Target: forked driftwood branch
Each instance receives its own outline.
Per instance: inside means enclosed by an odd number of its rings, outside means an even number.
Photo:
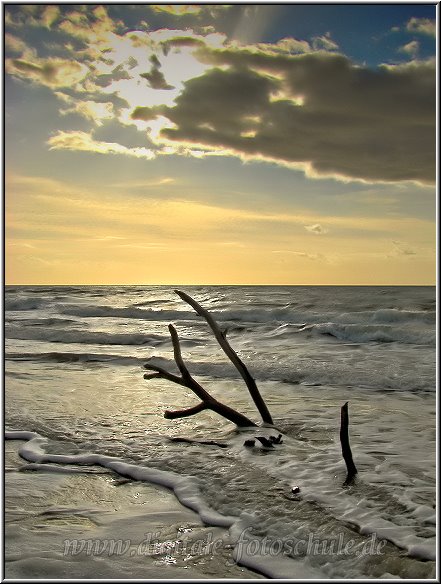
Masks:
[[[144,364],[144,368],[152,372],[144,375],[144,379],[165,379],[189,389],[201,400],[197,405],[179,410],[165,411],[164,417],[168,419],[176,419],[194,415],[205,410],[212,410],[232,422],[239,427],[257,427],[257,424],[245,416],[216,399],[192,377],[182,357],[180,342],[178,334],[174,326],[170,324],[169,329],[173,346],[175,361],[180,375],[170,373],[161,367],[151,363]],[[185,292],[175,290],[176,294],[193,308],[197,314],[205,319],[222,349],[241,375],[258,410],[264,423],[273,426],[273,420],[252,376],[245,365],[227,341],[225,332],[223,332],[210,314]],[[341,407],[340,439],[343,457],[347,468],[347,476],[344,484],[348,485],[352,483],[357,472],[350,449],[348,427],[349,423],[348,402]],[[263,445],[272,446],[282,442],[280,434],[277,439],[269,440],[264,437],[256,437]]]
[[[162,378],[192,390],[201,401],[195,406],[180,410],[166,411],[163,416],[168,419],[187,417],[208,409],[217,413],[240,427],[251,427],[257,425],[245,416],[214,398],[192,377],[183,359],[178,334],[174,326],[170,324],[169,329],[173,345],[175,361],[181,376],[173,374],[158,366],[150,363],[144,365],[145,369],[153,372],[144,375],[144,379]],[[251,376],[246,367],[231,347],[211,315],[186,293],[176,290],[175,292],[185,301],[193,307],[195,311],[207,321],[221,347],[241,374],[258,408],[264,422],[272,424],[272,419],[253,378]]]
[[[262,418],[263,422],[268,424],[273,425],[273,421],[268,409],[259,391],[255,381],[244,364],[236,353],[232,348],[226,338],[226,334],[222,332],[211,315],[186,293],[178,290],[174,291],[186,302],[201,316],[205,319],[213,332],[216,339],[224,352],[234,365],[243,379],[256,406]]]
[[[348,430],[349,424],[348,401],[341,408],[341,415],[340,438],[342,453],[347,469],[347,476],[344,485],[350,485],[353,481],[358,471],[353,461],[352,454],[349,442],[349,434]]]

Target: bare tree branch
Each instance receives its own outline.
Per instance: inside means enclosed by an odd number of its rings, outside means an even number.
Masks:
[[[213,332],[216,339],[221,347],[238,371],[245,382],[252,398],[262,418],[263,422],[273,425],[273,421],[268,409],[258,389],[255,381],[244,364],[232,348],[227,340],[225,335],[220,329],[211,315],[186,293],[175,289],[175,293],[179,295],[181,299],[188,303],[197,313],[205,319]]]
[[[169,411],[164,412],[164,417],[167,419],[173,419],[187,417],[198,413],[204,410],[208,407],[205,402],[201,402],[197,405],[186,409],[181,410]]]
[[[156,373],[150,374],[145,374],[144,379],[148,380],[154,378],[161,378],[166,379],[174,383],[186,386],[186,385],[181,378],[175,375],[168,372],[160,367],[153,364],[148,363],[143,365],[145,369],[154,371]]]
[[[173,346],[175,362],[180,372],[181,376],[175,375],[156,365],[148,363],[143,366],[154,373],[144,374],[146,380],[157,378],[162,378],[192,390],[201,402],[195,406],[178,410],[166,411],[163,416],[168,419],[175,419],[190,416],[198,413],[204,410],[209,409],[215,412],[229,420],[238,426],[243,427],[257,426],[250,419],[212,397],[191,375],[182,357],[179,337],[174,326],[170,324],[169,329],[171,336]]]
[[[187,377],[191,377],[182,357],[179,338],[177,332],[175,328],[171,323],[168,327],[171,336],[174,352],[175,361],[181,374],[184,379]]]
[[[235,424],[240,427],[254,427],[258,425],[253,422],[246,417],[235,410],[213,398],[212,397],[212,401],[208,403],[208,408],[229,420]]]
[[[148,380],[156,378],[161,378],[161,377],[160,373],[156,372],[149,374],[144,374],[144,379]]]
[[[190,388],[202,401],[209,401],[213,399],[203,387],[199,384],[196,381],[191,375],[183,360],[181,352],[179,338],[176,330],[173,325],[169,324],[169,330],[171,335],[174,352],[174,357],[177,365],[181,373],[182,379],[186,386]]]

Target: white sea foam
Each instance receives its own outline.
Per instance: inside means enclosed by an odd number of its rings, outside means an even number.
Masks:
[[[234,517],[226,517],[209,508],[202,498],[196,480],[192,477],[184,477],[170,472],[127,463],[117,458],[93,453],[89,453],[74,455],[50,454],[46,453],[45,448],[47,440],[36,433],[23,431],[5,431],[5,438],[11,440],[24,440],[28,441],[19,450],[20,456],[31,462],[40,464],[47,463],[86,465],[98,465],[116,472],[122,476],[131,478],[140,481],[145,481],[163,486],[172,489],[180,502],[198,513],[203,521],[211,525],[216,525],[228,528],[237,519]]]
[[[400,501],[394,518],[393,512],[394,500],[392,495],[364,484],[347,492],[341,487],[341,481],[329,479],[340,475],[342,465],[338,446],[331,441],[329,448],[320,450],[283,435],[282,456],[256,457],[254,453],[243,447],[244,435],[242,430],[231,443],[231,453],[252,465],[258,465],[258,469],[288,483],[301,483],[302,500],[314,502],[331,511],[338,518],[358,527],[360,534],[372,534],[407,550],[408,554],[427,560],[435,560],[436,554],[435,534],[427,539],[415,535],[415,520],[400,524],[399,516],[405,511],[409,518],[413,516],[424,523],[433,519],[433,509],[428,505],[417,504],[408,498]],[[23,458],[35,464],[80,465],[99,465],[131,479],[158,484],[173,490],[177,498],[182,504],[198,513],[204,523],[229,528],[238,521],[238,516],[221,514],[208,506],[202,495],[198,478],[130,463],[118,458],[90,452],[75,455],[46,453],[48,440],[34,432],[6,431],[5,439],[28,440],[18,451]],[[373,456],[365,455],[357,460],[361,469],[374,467],[376,460]],[[248,434],[270,437],[275,431],[269,427],[257,430],[249,429]],[[276,522],[278,535],[286,540],[293,534],[288,524],[282,528]],[[246,512],[239,515],[240,525],[251,525],[256,520]],[[394,482],[399,483],[408,480],[399,470],[393,470],[392,477]],[[383,512],[389,506],[390,519],[383,518]],[[266,527],[271,534],[273,528],[269,523]],[[379,476],[384,481],[384,468]],[[242,538],[241,545],[246,548],[246,543]],[[245,565],[251,566],[249,557]],[[61,471],[51,465],[52,470]]]
[[[294,570],[301,573],[303,577],[313,578],[321,573],[317,570],[303,566],[301,562],[286,558],[279,559],[279,568],[276,562],[268,562],[266,557],[256,552],[251,556],[241,548],[246,541],[240,537],[245,525],[248,525],[246,513],[238,517],[220,514],[207,504],[201,494],[197,479],[190,476],[184,476],[171,472],[127,463],[117,458],[93,453],[74,455],[48,454],[45,450],[48,440],[34,432],[10,430],[5,432],[5,440],[26,440],[25,444],[20,447],[19,452],[21,457],[31,462],[32,466],[28,464],[28,469],[39,470],[45,467],[46,472],[65,473],[66,469],[57,465],[97,465],[113,471],[124,477],[130,478],[136,481],[143,481],[163,486],[172,490],[180,503],[196,512],[204,524],[226,528],[231,528],[232,541],[237,544],[232,557],[240,564],[272,577],[287,577]],[[66,514],[81,513],[80,509],[65,509]],[[51,511],[59,514],[61,510],[57,509]],[[90,509],[86,509],[86,513],[90,513]]]

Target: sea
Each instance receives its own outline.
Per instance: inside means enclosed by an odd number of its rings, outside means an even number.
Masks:
[[[136,485],[137,495],[153,484],[168,490],[183,506],[196,512],[204,525],[215,527],[229,539],[224,561],[244,567],[258,577],[304,579],[436,578],[436,287],[302,286],[175,286],[6,286],[5,291],[5,438],[19,453],[22,467],[9,468],[10,515],[6,515],[17,529],[11,535],[20,543],[19,523],[28,512],[14,500],[14,490],[20,490],[20,475],[36,483],[43,474],[107,472],[106,479]],[[208,409],[189,417],[166,419],[163,412],[197,405],[200,401],[189,388],[163,378],[144,379],[145,364],[153,364],[179,377],[168,325],[173,324],[178,334],[183,359],[191,375],[211,395],[259,425],[241,428]],[[272,416],[274,425],[263,424],[242,377],[219,345],[206,321],[175,293],[176,289],[186,292],[211,314],[255,381]],[[345,484],[346,470],[339,439],[341,407],[348,401],[349,441],[358,473],[352,484]],[[178,566],[186,560],[171,545],[166,556]],[[49,513],[57,504],[46,492],[43,512]],[[26,546],[21,545],[11,562],[26,558]],[[213,578],[223,578],[222,562],[218,562]]]

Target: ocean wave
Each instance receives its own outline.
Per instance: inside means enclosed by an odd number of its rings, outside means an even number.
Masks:
[[[134,307],[139,308],[151,306],[155,306],[163,304],[170,304],[170,300],[166,299],[160,299],[156,298],[156,299],[147,300],[133,304]]]
[[[43,352],[39,353],[23,352],[16,352],[5,354],[5,360],[16,361],[33,361],[44,362],[67,363],[100,363],[104,364],[109,363],[120,365],[140,365],[145,362],[145,358],[140,358],[115,354],[97,353],[58,352]]]
[[[364,324],[375,323],[382,324],[407,323],[436,324],[436,312],[419,310],[379,309],[370,311],[339,312],[331,311],[322,312],[318,311],[298,310],[287,307],[273,309],[269,308],[228,310],[217,312],[211,312],[214,318],[221,321],[238,321],[246,323],[273,323],[298,325],[299,323],[314,324],[325,323],[330,321],[345,324]]]
[[[315,325],[305,326],[301,331],[311,331],[316,332],[322,335],[328,335],[340,340],[362,343],[372,342],[383,343],[399,342],[405,344],[430,345],[435,345],[436,341],[436,335],[435,331],[425,329],[407,328],[399,328],[389,325],[368,325],[350,324],[325,323]]]
[[[34,310],[38,309],[44,305],[44,300],[35,298],[18,298],[12,299],[6,297],[4,307],[6,311],[23,311]]]
[[[254,363],[249,365],[251,375],[258,383],[269,382],[274,382],[286,383],[295,385],[344,387],[370,389],[382,391],[386,390],[409,391],[435,391],[436,385],[434,376],[423,377],[412,370],[405,370],[401,367],[399,375],[396,370],[391,370],[388,364],[377,363],[375,372],[371,367],[362,365],[357,368],[353,363],[345,364],[337,361],[333,363],[310,360],[295,362],[290,360],[274,362],[260,358]],[[239,373],[230,362],[206,362],[197,360],[191,362],[191,371],[193,375],[222,380],[226,380],[240,379]],[[170,371],[175,370],[174,360],[161,357],[153,357],[150,362]],[[139,359],[141,363],[146,363],[146,359]]]
[[[434,392],[436,388],[435,374],[423,374],[403,365],[392,367],[388,361],[372,361],[365,363],[354,357],[347,362],[336,359],[331,361],[312,358],[297,360],[293,357],[279,358],[275,360],[263,355],[255,355],[252,362],[243,354],[251,373],[258,383],[273,382],[322,387],[328,386],[361,389]],[[42,363],[67,363],[92,364],[96,366],[120,366],[139,367],[140,379],[145,371],[143,366],[147,361],[146,356],[120,354],[116,352],[62,351],[11,351],[5,354],[5,361],[32,361]],[[194,355],[188,363],[193,375],[219,381],[240,379],[238,371],[229,361],[216,358],[204,360]],[[170,371],[176,371],[176,366],[172,357],[158,357],[151,357],[150,362]]]
[[[436,342],[436,333],[434,329],[415,325],[404,326],[402,322],[400,327],[389,324],[347,324],[335,322],[325,322],[314,324],[284,324],[269,328],[262,328],[259,332],[262,337],[286,342],[293,341],[300,336],[307,337],[321,337],[325,336],[332,337],[337,340],[353,343],[396,343],[434,346]],[[242,328],[228,328],[228,332],[242,331]],[[244,329],[251,333],[253,329]]]
[[[6,321],[10,323],[14,323],[15,326],[22,326],[26,327],[30,326],[35,327],[41,326],[43,327],[54,326],[58,327],[63,326],[69,326],[83,324],[74,319],[56,318],[58,317],[50,318],[28,318],[24,319],[20,317],[21,318],[6,318]]]
[[[43,341],[47,342],[104,345],[141,345],[156,346],[169,342],[169,337],[164,335],[136,333],[109,333],[98,331],[90,331],[37,328],[11,326],[5,328],[5,337],[10,339]]]
[[[432,310],[420,310],[416,311],[392,309],[378,309],[372,313],[372,321],[385,323],[404,322],[412,322],[416,321],[431,324],[436,322],[436,311]]]
[[[290,306],[279,308],[254,308],[232,309],[210,311],[213,318],[219,322],[263,323],[294,324],[304,323],[311,324],[325,323],[331,321],[344,324],[364,324],[375,323],[382,324],[405,323],[419,323],[434,324],[436,320],[436,311],[416,311],[393,309],[381,309],[370,311],[350,312],[340,313],[333,311],[324,312],[292,309]],[[186,310],[160,309],[142,308],[154,304],[158,304],[158,301],[146,301],[127,307],[116,307],[101,305],[93,306],[59,305],[59,311],[64,314],[82,317],[117,317],[146,320],[159,321],[195,320],[201,318],[192,311]]]
[[[175,310],[161,310],[143,309],[136,306],[128,307],[116,307],[100,305],[94,306],[60,305],[58,307],[59,312],[66,315],[88,318],[102,317],[109,318],[120,318],[135,319],[157,321],[172,321],[181,319],[192,320],[198,318],[195,312]]]

